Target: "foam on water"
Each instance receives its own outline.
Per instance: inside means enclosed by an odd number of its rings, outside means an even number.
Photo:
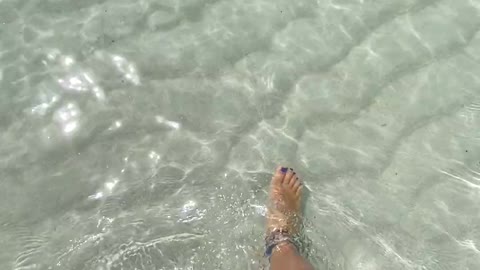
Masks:
[[[480,4],[476,1],[418,0],[362,1],[218,0],[158,1],[96,0],[28,1],[0,0],[0,237],[0,269],[112,269],[258,269],[263,266],[262,255],[266,193],[271,171],[279,162],[296,168],[309,189],[306,201],[306,231],[302,249],[318,269],[480,269],[480,162],[479,158],[480,94]]]

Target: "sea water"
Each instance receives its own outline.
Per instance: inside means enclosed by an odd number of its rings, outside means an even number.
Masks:
[[[175,0],[0,0],[0,269],[104,270],[217,269],[260,269],[265,266],[263,258],[265,204],[271,173],[279,163],[296,169],[306,185],[305,234],[300,249],[317,269],[351,270],[475,270],[480,268],[480,0]]]

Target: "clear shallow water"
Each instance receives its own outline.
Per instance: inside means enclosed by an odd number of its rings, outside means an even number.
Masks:
[[[100,1],[22,1],[0,0],[0,191],[0,269],[258,269],[263,242],[263,207],[271,171],[278,162],[296,167],[310,189],[306,203],[306,252],[318,269],[480,269],[480,161],[479,152],[480,68],[479,1],[394,0],[390,1],[300,1],[278,0]]]

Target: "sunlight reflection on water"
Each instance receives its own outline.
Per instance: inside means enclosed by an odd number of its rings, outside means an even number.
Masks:
[[[296,169],[307,187],[302,251],[319,269],[479,269],[480,207],[478,192],[480,173],[479,153],[480,63],[480,6],[472,1],[357,1],[273,0],[111,1],[22,1],[0,0],[0,159],[2,186],[0,193],[0,241],[10,248],[0,251],[0,269],[109,269],[260,269],[268,185],[272,169],[280,163]]]

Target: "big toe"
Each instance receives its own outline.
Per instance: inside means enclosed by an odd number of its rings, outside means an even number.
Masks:
[[[285,178],[286,172],[286,168],[279,166],[275,171],[273,176],[272,179],[272,185],[278,185],[282,184]]]

